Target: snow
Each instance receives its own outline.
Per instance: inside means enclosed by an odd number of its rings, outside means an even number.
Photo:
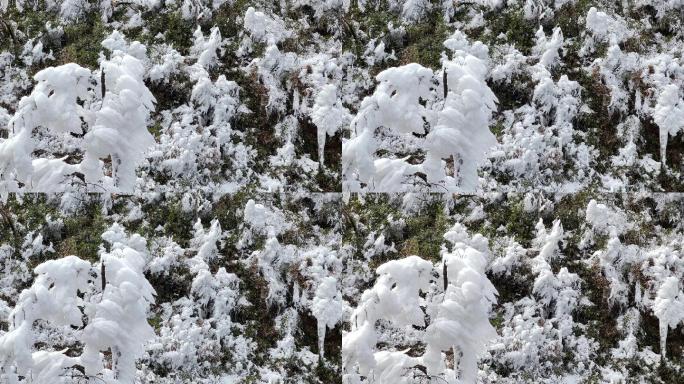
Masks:
[[[485,79],[487,72],[486,61],[466,51],[470,50],[482,56],[481,43],[470,46],[455,36],[444,44],[453,50],[453,60],[445,61],[443,71],[437,73],[416,63],[390,68],[379,73],[375,78],[379,83],[374,93],[362,101],[359,111],[351,122],[352,138],[343,142],[343,175],[347,188],[351,191],[364,190],[380,192],[393,192],[417,190],[417,185],[427,184],[428,190],[446,191],[459,190],[471,192],[476,190],[478,183],[477,167],[486,157],[487,150],[496,144],[496,140],[488,127],[491,113],[496,107],[496,98],[486,84]],[[425,159],[419,165],[409,161],[411,156],[400,158],[376,158],[375,152],[389,147],[390,140],[404,140],[407,147],[419,147],[424,151]],[[453,171],[447,171],[445,159],[452,160]],[[388,138],[378,134],[377,130],[389,130]],[[418,181],[419,173],[424,175],[423,181]],[[443,78],[446,83],[438,87]],[[446,90],[440,98],[441,88]]]
[[[614,16],[610,15],[605,12],[597,10],[595,7],[591,7],[586,16],[586,27],[591,32],[594,37],[604,41],[608,41],[610,45],[615,45],[623,41],[632,36],[633,32],[627,28],[627,24],[623,18],[619,16]]]
[[[684,129],[684,102],[679,96],[679,87],[673,84],[668,84],[661,92],[658,98],[654,111],[653,119],[660,128],[660,155],[661,161],[665,166],[666,160],[666,152],[669,134],[673,136]]]
[[[274,45],[291,36],[291,32],[287,30],[282,19],[276,16],[272,17],[261,11],[257,11],[253,7],[249,7],[245,13],[244,18],[244,29],[249,32],[251,38],[256,41],[261,41],[265,42],[269,45]]]
[[[477,236],[471,239],[460,225],[456,224],[444,237],[453,247],[452,252],[443,252],[443,262],[436,265],[415,255],[387,262],[375,269],[378,277],[373,287],[363,292],[358,307],[353,310],[350,321],[351,331],[343,334],[343,363],[345,371],[343,380],[357,380],[359,375],[369,377],[381,377],[385,380],[395,382],[414,382],[408,379],[416,374],[410,372],[420,362],[430,376],[443,378],[460,377],[461,382],[474,382],[477,376],[477,357],[483,353],[488,342],[495,337],[496,331],[489,322],[489,309],[496,300],[497,291],[484,274],[487,262],[485,254],[461,241],[479,243]],[[379,349],[376,325],[379,319],[398,329],[411,329],[421,330],[418,339],[424,346],[424,353],[418,357],[412,357],[406,353],[410,350],[396,351]],[[443,353],[452,350],[461,356],[457,369],[446,370]]]
[[[110,60],[103,63],[101,70],[104,74],[105,84],[107,91],[102,100],[102,107],[95,114],[95,119],[92,129],[85,134],[84,139],[85,156],[79,168],[85,176],[86,182],[97,184],[102,182],[100,158],[111,157],[113,183],[122,191],[129,192],[133,190],[136,181],[135,168],[143,159],[144,152],[154,143],[154,138],[147,129],[147,120],[150,112],[154,110],[155,99],[143,82],[144,68],[140,60],[115,49]]]
[[[316,97],[311,113],[312,122],[317,126],[318,130],[317,136],[318,142],[318,147],[319,163],[323,165],[324,159],[324,149],[327,136],[333,136],[346,123],[349,118],[349,112],[340,102],[337,95],[337,91],[335,86],[331,84],[327,84],[321,89]]]
[[[80,359],[87,375],[97,375],[103,373],[101,351],[111,351],[112,357],[111,368],[115,377],[122,382],[134,382],[136,374],[136,361],[144,354],[144,343],[154,338],[154,332],[147,320],[147,313],[156,293],[143,274],[145,262],[144,255],[135,249],[144,244],[144,240],[137,235],[127,239],[122,228],[115,223],[102,237],[113,244],[111,251],[102,253],[100,262],[104,267],[105,274],[99,276],[107,284],[100,294],[99,301],[86,309],[85,314],[89,316],[89,322],[83,330],[84,349]]]
[[[324,344],[326,328],[334,328],[337,323],[341,320],[344,308],[340,297],[336,279],[330,276],[323,279],[316,290],[312,305],[312,312],[318,322],[318,343],[319,353],[322,357],[324,353]]]
[[[111,252],[102,253],[100,263],[104,265],[105,276],[98,276],[99,267],[72,255],[59,259],[46,261],[35,268],[36,278],[31,287],[22,292],[16,305],[9,315],[11,325],[9,331],[0,337],[0,354],[4,372],[13,372],[22,376],[32,376],[46,382],[61,382],[64,369],[72,369],[77,365],[82,366],[87,374],[108,379],[117,378],[118,382],[133,382],[136,374],[135,362],[144,353],[144,343],[155,335],[147,320],[147,313],[154,300],[155,292],[142,273],[145,262],[142,255],[135,249],[145,242],[138,234],[128,238],[121,227],[116,223],[102,236],[113,243]],[[48,351],[33,350],[37,331],[34,324],[37,320],[45,321],[57,327],[71,327],[76,330],[75,335],[82,347],[82,353],[74,357],[65,354],[66,350],[52,352]],[[112,351],[109,368],[105,368],[101,352]]]
[[[195,40],[192,49],[193,53],[197,54],[198,56],[197,64],[206,69],[208,69],[217,65],[218,57],[218,51],[223,51],[223,44],[220,31],[217,27],[212,27],[209,38],[205,38],[200,27],[198,27],[193,34]]]
[[[34,78],[38,83],[29,96],[23,97],[16,112],[9,122],[12,133],[9,138],[0,142],[0,163],[6,183],[5,193],[17,191],[19,183],[25,184],[28,191],[37,192],[60,192],[67,181],[75,172],[81,172],[85,177],[85,182],[103,189],[90,188],[97,191],[110,190],[131,192],[136,182],[135,169],[143,158],[145,150],[154,143],[154,139],[147,129],[147,120],[150,112],[154,110],[155,99],[143,83],[144,67],[140,60],[120,50],[122,44],[114,42],[119,35],[114,34],[102,44],[115,48],[110,59],[102,62],[100,71],[104,74],[105,83],[100,85],[107,92],[101,97],[99,105],[93,101],[95,87],[92,83],[97,76],[89,70],[72,63],[45,69],[37,73]],[[31,131],[38,127],[46,127],[56,134],[68,133],[82,136],[82,161],[76,164],[68,163],[66,157],[51,159],[32,157],[39,144]],[[104,175],[103,164],[100,158],[111,158],[111,178]],[[83,122],[90,126],[84,130]]]
[[[250,2],[221,0],[45,1],[0,1],[0,383],[237,383],[330,382],[336,378],[345,383],[497,383],[666,382],[683,370],[679,352],[684,310],[682,122],[684,118],[683,2],[642,0],[607,3],[568,0],[386,1],[350,0]]]
[[[684,294],[679,289],[679,279],[674,276],[670,276],[663,281],[657,292],[654,302],[653,310],[655,315],[659,319],[660,341],[661,356],[666,357],[666,345],[668,328],[676,328],[678,324],[684,320]]]

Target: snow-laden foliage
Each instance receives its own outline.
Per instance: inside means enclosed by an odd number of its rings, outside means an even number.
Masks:
[[[496,334],[488,319],[490,306],[496,302],[496,290],[484,274],[488,253],[488,249],[478,250],[472,244],[487,244],[482,237],[470,239],[463,226],[457,224],[443,236],[450,244],[442,250],[442,261],[436,265],[415,255],[385,263],[376,269],[378,277],[373,287],[362,294],[359,304],[353,311],[350,319],[351,331],[343,334],[342,356],[344,368],[343,381],[349,383],[372,382],[378,381],[407,383],[420,381],[422,377],[450,381],[455,377],[461,382],[474,382],[477,376],[477,361]],[[410,333],[408,344],[402,344],[402,340],[390,340],[387,336],[402,331]],[[390,344],[382,348],[376,346],[379,341]],[[378,322],[382,323],[380,335],[376,326]],[[447,362],[446,352],[451,354],[451,361]],[[425,351],[411,353],[412,349]]]
[[[471,45],[458,30],[444,45],[452,51],[452,58],[443,60],[443,70],[436,72],[415,63],[385,70],[375,77],[379,84],[372,96],[364,99],[357,114],[351,122],[352,138],[343,143],[343,175],[346,189],[353,191],[395,192],[422,189],[442,191],[461,190],[472,192],[478,186],[477,166],[485,157],[485,153],[497,142],[488,127],[491,113],[495,108],[496,98],[485,83],[487,54],[487,48],[479,42]],[[424,161],[411,161],[413,156],[424,156]],[[395,156],[396,151],[408,156]],[[376,156],[381,149],[385,156]]]
[[[114,191],[131,192],[135,184],[135,172],[144,152],[155,141],[146,126],[149,113],[154,110],[154,98],[143,82],[144,69],[141,60],[115,48],[110,58],[102,61],[100,70],[93,72],[74,63],[44,69],[33,76],[37,83],[30,95],[22,98],[15,114],[8,121],[9,137],[0,142],[0,162],[2,169],[2,194],[6,197],[8,192],[26,191],[31,192],[60,192],[71,182],[82,182],[89,191]],[[52,154],[61,151],[62,157],[35,156],[35,152]],[[107,159],[109,171],[107,176],[103,159]],[[144,54],[144,45],[136,47]],[[40,133],[34,135],[36,128]]]
[[[0,381],[4,383],[149,382],[161,383],[270,382],[298,381],[329,382],[340,375],[340,325],[350,308],[341,291],[345,255],[339,251],[338,198],[324,195],[299,198],[256,197],[252,199],[227,197],[201,210],[182,211],[180,202],[151,203],[128,199],[111,206],[96,195],[72,202],[66,193],[51,199],[27,196],[23,202],[10,198],[11,213],[4,216],[15,225],[0,249],[0,316]],[[36,209],[50,214],[39,218],[26,213]]]
[[[682,382],[684,279],[682,261],[682,196],[659,192],[684,192],[684,93],[682,1],[526,0],[322,0],[318,1],[154,0],[0,0],[0,382],[283,383],[331,383],[340,382],[469,383]]]
[[[344,289],[355,304],[342,344],[344,382],[349,383],[386,381],[410,383],[440,382],[545,383],[598,381],[611,382],[645,381],[667,383],[681,379],[681,331],[682,265],[681,220],[684,204],[681,197],[662,195],[592,197],[589,192],[579,194],[500,194],[476,197],[453,197],[434,195],[352,196],[346,205],[350,212],[348,251],[355,256]],[[450,276],[461,268],[448,260],[477,260],[479,266],[467,275],[481,279],[480,292],[499,293],[495,301],[481,301],[487,305],[478,309],[464,305],[464,296],[456,295],[452,303],[445,291],[472,292]],[[435,333],[435,338],[427,337],[431,329],[448,329],[456,333]],[[458,351],[474,340],[470,356]],[[369,283],[370,289],[358,290],[359,280]],[[450,328],[431,328],[434,324],[452,324]],[[423,256],[404,256],[419,251]],[[475,253],[483,258],[470,259]]]
[[[35,268],[36,277],[31,287],[21,292],[8,318],[9,329],[0,338],[1,378],[10,383],[38,382],[67,383],[80,380],[100,380],[107,383],[132,383],[136,376],[136,361],[143,356],[145,343],[154,337],[153,330],[147,321],[149,307],[154,301],[155,291],[143,275],[145,260],[145,240],[138,235],[128,236],[118,224],[114,223],[101,237],[110,244],[110,251],[100,248],[100,263],[93,264],[74,255],[44,262]],[[59,344],[59,339],[65,338],[68,344],[61,351],[35,347],[44,333],[54,333],[51,342]]]

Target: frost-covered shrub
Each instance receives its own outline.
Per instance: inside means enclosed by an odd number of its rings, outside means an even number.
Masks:
[[[450,382],[455,376],[460,382],[469,383],[476,381],[478,357],[485,351],[487,343],[495,337],[496,333],[488,318],[491,305],[496,301],[496,290],[484,274],[487,263],[486,240],[482,252],[476,248],[482,237],[475,236],[471,239],[461,224],[457,224],[443,236],[450,245],[442,249],[442,263],[434,264],[417,256],[412,256],[387,262],[376,269],[378,277],[373,287],[364,292],[350,319],[351,331],[343,334],[342,346],[343,350],[344,382],[353,383],[381,381],[408,383],[420,382],[425,376],[437,378]],[[407,337],[400,339],[392,338],[393,333],[403,331],[407,333]],[[453,363],[446,360],[446,352],[453,353]],[[414,348],[421,352],[408,353]]]
[[[236,334],[244,331],[244,326],[235,322],[233,318],[235,311],[250,304],[246,299],[240,289],[242,283],[236,274],[227,271],[225,267],[220,267],[214,271],[209,264],[215,264],[220,257],[219,248],[223,243],[225,234],[217,220],[213,220],[207,230],[199,220],[193,224],[194,233],[189,245],[189,249],[182,250],[177,244],[168,244],[162,250],[162,254],[151,261],[150,266],[154,266],[153,275],[168,274],[170,270],[187,270],[190,282],[188,295],[163,304],[158,314],[159,326],[159,336],[148,346],[146,359],[156,369],[164,368],[205,378],[214,376],[213,364],[229,351],[233,352],[234,370],[236,374],[246,369],[246,353],[255,346],[250,338]],[[167,261],[168,253],[176,255],[174,261]],[[169,246],[177,249],[171,252]]]
[[[588,205],[586,215],[590,228],[583,241],[589,242],[592,235],[601,234],[608,236],[606,247],[592,255],[589,261],[598,264],[609,283],[609,291],[608,302],[628,312],[634,312],[633,318],[639,313],[650,313],[659,319],[660,356],[664,359],[667,355],[667,337],[670,328],[676,328],[684,318],[684,308],[682,304],[682,293],[679,283],[684,277],[684,265],[681,261],[682,243],[678,240],[664,235],[658,242],[641,247],[634,244],[624,244],[620,236],[634,227],[629,218],[618,208],[591,200]],[[644,350],[633,345],[634,350],[629,356],[652,361]],[[628,332],[621,345],[629,342],[631,336]]]
[[[100,70],[93,72],[74,63],[44,69],[33,76],[38,83],[30,95],[22,98],[14,115],[9,122],[10,136],[0,142],[0,175],[3,195],[20,190],[32,192],[61,192],[68,183],[84,184],[86,189],[92,191],[118,191],[126,193],[132,192],[136,180],[135,169],[143,157],[144,152],[155,141],[147,129],[148,114],[154,110],[155,99],[143,83],[144,67],[141,60],[119,49],[112,51],[110,59],[102,61]]]
[[[372,95],[364,99],[358,112],[351,122],[352,138],[343,142],[343,174],[345,191],[358,191],[393,192],[418,190],[449,191],[457,190],[474,191],[478,186],[477,166],[484,159],[486,152],[497,142],[489,129],[490,114],[496,109],[496,98],[484,81],[487,74],[487,48],[478,42],[470,46],[462,33],[458,32],[443,44],[453,52],[451,60],[445,60],[441,71],[435,72],[416,63],[388,69],[377,75],[378,86]],[[412,160],[413,156],[423,160]]]
[[[138,235],[127,236],[119,225],[115,224],[101,236],[110,244],[110,251],[101,248],[100,261],[94,265],[73,255],[45,262],[35,268],[37,276],[31,287],[23,291],[9,316],[9,330],[0,336],[0,378],[11,383],[36,382],[68,383],[70,378],[97,379],[107,383],[132,383],[136,376],[136,361],[142,357],[145,343],[154,337],[154,333],[147,321],[148,308],[154,301],[155,292],[143,274],[145,262],[145,240]],[[48,348],[37,343],[44,332],[64,335],[67,341],[64,350],[52,350],[56,345],[50,343]]]

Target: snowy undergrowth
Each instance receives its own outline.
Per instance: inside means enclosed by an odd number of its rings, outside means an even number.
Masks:
[[[555,1],[291,1],[50,1],[0,0],[0,330],[3,341],[19,334],[23,341],[2,344],[2,375],[20,382],[44,375],[52,381],[131,381],[131,371],[140,382],[301,382],[370,381],[369,375],[411,382],[495,382],[681,382],[682,326],[681,197],[649,193],[656,191],[684,191],[682,144],[682,3],[675,1],[610,2],[594,0]],[[128,247],[144,256],[142,275],[155,291],[154,304],[145,288],[138,308],[119,315],[99,305],[101,296],[119,304],[129,286],[106,277]],[[415,268],[428,272],[419,290],[405,294],[416,315],[408,328],[385,301],[372,300],[407,284],[400,271]],[[51,318],[52,312],[37,310],[31,294],[70,287],[57,311],[73,309],[70,317]],[[136,340],[99,335],[104,318],[127,323],[134,315]],[[404,195],[319,195],[311,192],[400,192]],[[452,198],[411,192],[477,192],[472,197]],[[73,278],[66,285],[50,283],[56,268]],[[343,361],[342,332],[366,344],[346,344]],[[362,335],[349,319],[366,320]],[[140,279],[137,262],[125,267]],[[37,197],[26,192],[61,192]],[[461,281],[453,272],[470,271]],[[124,359],[112,352],[130,350]]]
[[[440,379],[450,382],[475,382],[477,375],[477,361],[488,343],[497,334],[488,320],[490,306],[496,302],[496,291],[484,274],[488,255],[488,249],[479,250],[474,247],[483,246],[482,237],[469,238],[463,227],[457,224],[443,236],[450,244],[451,250],[443,249],[441,263],[436,265],[415,255],[385,263],[376,269],[378,277],[373,287],[362,294],[359,304],[353,311],[350,319],[351,331],[343,335],[343,357],[344,371],[343,382],[354,383],[373,381],[408,383]],[[394,333],[406,333],[409,340],[391,339],[384,335]],[[379,320],[382,334],[378,335],[376,326]],[[378,349],[377,342],[383,342],[383,347]],[[416,352],[422,348],[424,353]]]
[[[458,36],[476,46],[487,46],[485,83],[498,100],[492,121],[484,124],[497,138],[483,146],[469,145],[489,161],[463,161],[476,169],[479,178],[465,190],[504,191],[523,190],[531,186],[544,188],[547,192],[573,192],[590,185],[600,185],[603,191],[646,190],[681,191],[682,169],[680,143],[681,127],[677,119],[681,111],[681,45],[677,43],[681,23],[676,6],[655,7],[644,3],[618,5],[589,1],[557,2],[551,5],[535,1],[509,3],[481,2],[456,6],[407,1],[398,21],[392,18],[400,7],[375,8],[371,15],[390,19],[386,27],[369,34],[369,40],[394,53],[400,63],[415,61],[433,71],[443,71],[452,50],[446,42]],[[407,75],[402,83],[409,93],[379,77],[372,99],[388,93],[393,104],[403,105],[394,112],[370,119],[363,103],[349,128],[346,157],[343,156],[343,189],[353,191],[360,190],[397,192],[440,190],[423,166],[430,161],[429,148],[420,138],[432,129],[433,100],[442,94],[442,75],[423,83],[424,91],[409,79],[429,78],[429,73],[409,75],[409,67],[391,63],[377,66],[387,72],[404,70]],[[409,40],[429,33],[429,43],[418,45],[426,51],[415,52]],[[441,154],[449,175],[455,175],[461,165]],[[412,119],[402,119],[413,128],[403,128],[391,119],[398,119],[402,113],[411,113]],[[452,120],[448,125],[454,129],[465,129],[473,119],[463,122]],[[370,107],[381,112],[384,106]]]
[[[667,383],[681,379],[682,312],[681,220],[684,204],[680,196],[656,195],[615,195],[598,199],[586,190],[578,194],[499,194],[482,197],[451,198],[420,195],[370,196],[352,195],[346,204],[354,224],[345,229],[346,248],[355,256],[343,290],[354,306],[343,337],[344,382],[352,383],[388,380],[410,383],[435,382],[460,382],[511,383],[523,381],[542,382],[618,382],[631,380]],[[460,322],[450,330],[468,333],[452,340],[448,333],[430,339],[431,324],[445,324],[443,308],[449,308],[449,321]],[[467,266],[476,270],[467,276],[479,276],[473,292],[449,276]],[[470,308],[462,295],[466,291],[483,298],[481,309]],[[466,340],[478,340],[471,350],[457,344]],[[476,381],[464,363],[478,366]],[[372,287],[364,291],[356,289],[360,279]],[[471,266],[467,260],[479,260],[482,270]],[[453,269],[449,261],[466,259]],[[449,302],[448,291],[460,292]],[[492,323],[495,333],[485,328]]]
[[[337,226],[338,199],[327,195],[287,198],[282,204],[277,196],[253,199],[233,194],[202,208],[185,210],[179,201],[144,202],[131,199],[110,201],[94,195],[89,197],[64,194],[51,198],[26,196],[23,201],[11,198],[3,208],[14,229],[3,227],[3,238],[12,239],[3,245],[0,261],[3,271],[0,290],[0,372],[3,382],[97,382],[126,383],[148,381],[163,383],[192,382],[276,382],[285,380],[327,382],[339,375],[340,323],[349,309],[338,282],[344,263],[344,256],[338,253],[340,238]]]
[[[15,191],[52,192],[77,189],[95,192],[157,193],[218,194],[233,193],[246,186],[262,191],[335,191],[339,182],[339,133],[349,114],[341,93],[341,83],[351,59],[342,55],[341,43],[330,36],[315,35],[307,48],[294,45],[295,29],[272,12],[229,2],[185,2],[161,7],[155,2],[136,2],[124,7],[111,2],[54,4],[31,4],[9,1],[1,10],[13,20],[3,30],[2,105],[0,120],[7,134],[3,135],[2,180],[4,193]],[[133,78],[137,85],[118,81],[121,70]],[[116,59],[120,55],[134,57],[137,61]],[[19,101],[27,89],[34,92]],[[296,23],[297,28],[308,28],[305,23]],[[119,69],[109,68],[115,62]],[[124,86],[135,93],[126,93]]]
[[[154,337],[154,332],[147,320],[148,307],[154,303],[155,291],[143,275],[145,260],[145,240],[138,235],[128,236],[116,222],[101,237],[110,244],[110,252],[101,247],[100,261],[94,265],[73,255],[44,262],[35,268],[36,277],[31,287],[20,293],[8,319],[9,328],[0,338],[1,378],[8,383],[41,382],[66,383],[81,380],[88,381],[98,379],[108,383],[131,383],[136,377],[136,361],[142,357],[145,343]],[[55,346],[65,342],[60,351],[35,347],[42,339]]]
[[[260,2],[214,1],[150,2],[73,1],[37,3],[7,0],[0,8],[10,21],[3,28],[0,122],[5,126],[2,172],[3,190],[50,190],[49,181],[66,181],[69,188],[112,189],[193,193],[192,183],[206,193],[231,193],[247,187],[262,191],[500,191],[543,185],[548,192],[569,192],[597,184],[605,191],[641,190],[682,191],[682,121],[681,6],[674,2],[609,3],[595,0],[562,1],[552,4],[531,0],[507,3],[487,1],[459,4],[418,1],[357,1],[295,2],[286,6]],[[137,58],[143,64],[116,64],[135,73],[141,105],[117,105],[120,91],[106,85],[107,62],[117,62],[115,51]],[[88,77],[82,88],[50,83],[42,69],[72,67],[70,62],[90,71],[90,75],[73,73],[72,83]],[[51,101],[61,100],[58,110],[44,110],[31,103],[45,88]],[[112,129],[105,102],[131,125]],[[125,149],[116,140],[135,133],[137,145]],[[24,123],[19,117],[30,112],[37,120]],[[50,86],[70,89],[50,95]],[[103,142],[117,151],[104,151]],[[58,117],[65,110],[72,118]]]

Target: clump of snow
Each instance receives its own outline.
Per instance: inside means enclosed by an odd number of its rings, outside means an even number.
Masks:
[[[600,41],[606,41],[611,45],[615,45],[622,42],[633,35],[633,32],[628,28],[627,24],[623,18],[617,15],[608,15],[606,12],[600,11],[595,7],[591,7],[586,16],[586,28],[591,32],[594,37]]]
[[[133,190],[136,180],[136,167],[142,160],[147,149],[155,143],[154,138],[147,128],[147,124],[150,112],[154,110],[155,98],[143,83],[144,67],[139,60],[118,50],[113,52],[110,60],[103,62],[101,70],[104,74],[105,83],[100,85],[105,87],[106,92],[103,96],[101,108],[93,114],[95,118],[92,128],[84,135],[84,157],[79,167],[85,176],[86,182],[96,184],[103,183],[102,158],[111,158],[113,184],[121,191],[129,193]]]
[[[337,287],[337,281],[334,277],[330,276],[323,279],[316,290],[311,309],[313,314],[316,318],[318,323],[317,329],[318,335],[318,345],[320,357],[324,355],[324,344],[326,328],[332,329],[342,318],[344,307],[340,296],[340,292]]]
[[[352,312],[350,332],[343,333],[343,380],[351,382],[364,382],[361,378],[379,377],[388,382],[412,382],[420,376],[422,368],[426,374],[446,380],[456,377],[463,382],[474,382],[477,377],[477,362],[485,347],[496,335],[496,331],[489,322],[489,309],[496,300],[497,291],[485,275],[488,255],[468,244],[481,244],[479,237],[470,238],[461,225],[457,224],[444,237],[451,249],[443,248],[443,262],[436,264],[416,256],[412,256],[387,262],[376,269],[378,276],[373,287],[364,292],[358,305]],[[380,322],[396,329],[416,329],[414,342],[424,346],[424,352],[415,358],[408,354],[409,349],[392,351],[379,347],[376,326]],[[451,368],[447,368],[444,352],[452,351],[456,360]]]
[[[208,69],[217,65],[218,57],[218,52],[223,53],[224,45],[219,28],[215,27],[211,29],[209,37],[205,38],[199,25],[193,34],[195,39],[194,44],[191,50],[194,54],[198,55],[197,64],[206,69]]]
[[[660,344],[661,356],[666,357],[666,345],[668,328],[676,328],[679,323],[684,321],[684,294],[679,288],[680,280],[674,276],[670,276],[664,280],[658,290],[654,301],[653,312],[659,320]]]
[[[666,165],[666,151],[669,135],[675,136],[680,131],[684,130],[684,100],[679,96],[680,90],[678,86],[674,84],[669,84],[660,92],[654,110],[653,118],[660,129],[660,156],[662,164]]]
[[[488,71],[486,61],[478,56],[486,56],[486,48],[481,43],[471,46],[455,37],[444,44],[453,50],[453,58],[444,62],[443,70],[437,73],[416,63],[386,69],[375,77],[379,83],[374,93],[362,101],[359,111],[351,123],[352,138],[343,142],[343,173],[345,190],[354,191],[364,190],[380,192],[395,192],[421,189],[445,191],[459,190],[474,191],[478,185],[477,167],[486,157],[486,153],[497,141],[489,129],[489,121],[492,111],[496,109],[496,98],[486,84],[485,79]],[[411,152],[424,152],[424,160],[420,162],[411,161]],[[403,147],[409,152],[409,156],[397,157],[392,153]],[[381,158],[376,155],[379,149],[389,153]]]
[[[326,140],[326,136],[333,136],[342,126],[346,124],[349,118],[349,112],[341,103],[337,95],[336,87],[332,84],[328,84],[321,89],[316,97],[314,104],[311,111],[311,119],[318,129],[317,137],[318,141],[319,164],[323,165],[324,159],[324,149]]]
[[[585,218],[597,232],[609,234],[614,237],[623,233],[632,228],[633,226],[626,216],[622,212],[613,210],[605,204],[596,202],[593,198],[587,205]]]
[[[252,40],[264,42],[270,45],[276,44],[291,36],[291,32],[286,28],[282,19],[275,15],[271,16],[266,14],[262,11],[255,10],[254,7],[249,7],[244,16],[244,21],[243,25],[246,31],[248,31]]]
[[[33,77],[38,83],[29,96],[23,97],[14,115],[9,121],[10,137],[0,140],[0,178],[3,182],[2,194],[21,190],[36,192],[61,192],[69,182],[77,182],[80,173],[81,182],[87,183],[87,190],[132,192],[137,178],[135,172],[147,148],[154,143],[154,138],[147,129],[147,122],[150,112],[154,110],[155,99],[142,81],[145,71],[142,61],[116,48],[109,60],[102,61],[100,72],[93,72],[74,63],[43,69]],[[54,151],[48,141],[34,135],[35,128],[47,128],[49,133],[59,137],[67,148],[73,148],[66,140],[73,140],[70,135],[80,138],[77,152],[57,157],[35,157],[34,152],[39,149]],[[105,175],[103,158],[108,158],[111,176]],[[82,155],[81,162],[67,161],[69,157]],[[102,78],[102,83],[95,85]]]
[[[96,265],[72,255],[59,259],[46,261],[35,268],[36,278],[31,287],[23,291],[9,317],[10,330],[0,337],[0,360],[5,377],[12,382],[28,382],[18,377],[32,378],[41,382],[62,382],[62,375],[68,370],[81,373],[108,382],[118,383],[133,382],[136,375],[136,361],[144,354],[144,344],[155,335],[147,320],[147,314],[150,304],[154,303],[155,292],[143,274],[145,258],[138,249],[144,246],[145,241],[138,235],[128,237],[120,226],[114,224],[102,237],[111,243],[112,248],[110,252],[101,251],[101,261]],[[75,346],[59,351],[35,350],[37,332],[35,323],[41,320],[69,333]],[[81,353],[66,353],[72,347]],[[109,352],[107,359],[102,352]]]

